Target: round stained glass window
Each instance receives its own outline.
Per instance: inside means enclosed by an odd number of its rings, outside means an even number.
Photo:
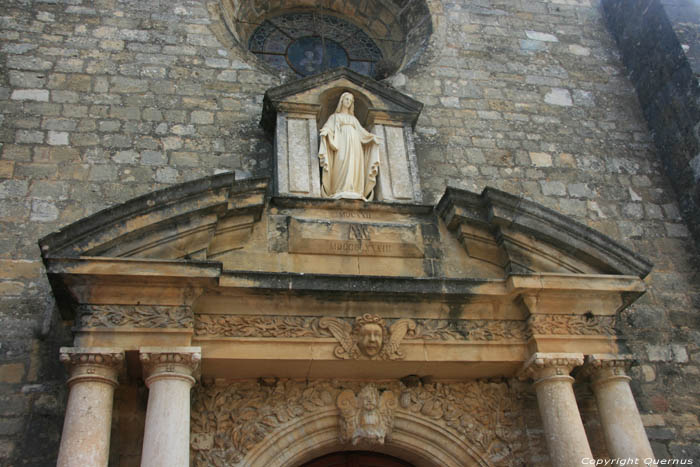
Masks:
[[[376,64],[382,57],[381,51],[367,34],[349,22],[333,16],[315,13],[291,13],[267,19],[255,29],[249,41],[249,49],[272,67],[281,71],[293,71],[299,78],[343,66],[368,76],[375,76]]]

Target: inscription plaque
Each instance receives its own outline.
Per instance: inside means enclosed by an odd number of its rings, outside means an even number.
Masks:
[[[406,257],[420,258],[424,256],[420,227],[416,224],[407,224],[368,222],[349,222],[332,220],[306,219],[290,218],[289,231],[289,253],[337,255],[368,256]],[[361,217],[348,216],[346,218],[361,219]]]

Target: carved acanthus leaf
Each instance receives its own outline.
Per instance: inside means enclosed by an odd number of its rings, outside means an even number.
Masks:
[[[369,384],[357,381],[321,380],[307,382],[301,381],[282,380],[272,383],[245,381],[235,382],[225,385],[197,386],[194,391],[191,415],[191,443],[193,466],[243,466],[246,454],[270,434],[303,417],[337,407],[340,417],[339,436],[346,442],[379,442],[382,435],[387,439],[392,430],[393,417],[399,411],[421,418],[427,417],[442,425],[486,455],[493,466],[520,466],[526,462],[527,447],[539,441],[526,435],[523,417],[524,405],[517,390],[505,382],[492,382],[440,383],[414,386],[409,388],[398,382]],[[381,424],[379,414],[368,413],[373,428],[384,427],[385,431],[367,429],[368,423],[359,418],[364,399],[371,394],[378,406],[384,406]],[[365,432],[357,430],[365,423]]]
[[[193,318],[191,308],[184,306],[131,305],[84,305],[79,307],[79,327],[105,327],[109,328],[127,326],[142,328],[193,328]]]
[[[517,459],[522,459],[527,448],[524,423],[522,418],[523,406],[521,399],[506,383],[475,382],[447,384],[440,383],[424,385],[404,389],[400,396],[399,403],[402,408],[444,423],[448,427],[487,454],[493,465],[517,465]]]
[[[193,398],[191,417],[193,439],[199,440],[203,434],[210,435],[211,443],[192,444],[194,455],[194,466],[201,467],[215,465],[235,465],[241,462],[246,453],[273,431],[282,425],[301,416],[332,406],[339,390],[328,381],[305,383],[293,381],[281,381],[273,385],[266,385],[255,382],[236,383],[226,386],[201,386],[196,389]]]
[[[556,335],[596,335],[615,336],[615,316],[579,315],[547,315],[537,314],[531,315],[528,319],[528,324],[533,334]]]

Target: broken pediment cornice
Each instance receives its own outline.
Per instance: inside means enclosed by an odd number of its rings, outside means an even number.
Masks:
[[[652,263],[609,237],[566,216],[530,200],[489,187],[479,194],[455,188],[448,187],[435,209],[451,231],[459,231],[466,249],[480,252],[492,262],[505,266],[508,273],[555,272],[547,267],[562,268],[571,272],[634,275],[643,279],[652,270]]]

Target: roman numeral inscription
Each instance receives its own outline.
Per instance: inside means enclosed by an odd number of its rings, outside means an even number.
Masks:
[[[295,253],[329,255],[408,257],[419,258],[424,256],[422,237],[419,224],[406,224],[382,222],[351,222],[321,219],[302,219],[291,217],[289,225],[289,253]]]

